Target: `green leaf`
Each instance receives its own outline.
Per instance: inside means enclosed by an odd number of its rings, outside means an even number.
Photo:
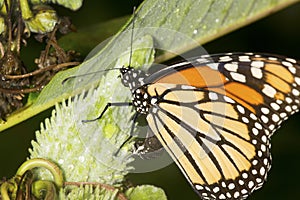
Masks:
[[[80,8],[82,5],[83,0],[30,0],[31,3],[34,4],[52,3],[57,4],[63,6],[72,10],[76,10]]]
[[[150,185],[141,185],[143,186],[138,186],[134,188],[129,188],[125,193],[127,197],[131,200],[167,200],[167,198],[163,190],[154,186]]]
[[[129,16],[125,16],[123,17],[114,19],[104,22],[88,27],[80,28],[75,32],[68,33],[67,35],[63,37],[58,40],[59,45],[66,50],[75,50],[80,52],[80,54],[84,55],[88,55],[91,50],[92,49],[98,44],[110,37],[114,34],[118,32],[123,25],[127,22],[130,17]],[[85,41],[83,42],[75,42],[77,41]]]
[[[146,0],[139,8],[136,13],[135,21],[134,40],[149,35],[154,38],[156,48],[161,50],[157,52],[156,61],[160,62],[198,46],[248,24],[278,10],[298,1],[299,0],[241,0],[237,1],[231,0],[202,0],[198,1],[188,0],[184,1],[176,0],[165,1],[153,0]],[[80,93],[86,89],[98,84],[101,80],[101,76],[81,78],[82,82],[76,82],[76,86],[70,82],[66,84],[62,85],[62,81],[70,76],[85,74],[89,72],[97,71],[111,68],[114,64],[120,55],[127,51],[131,40],[132,24],[130,20],[121,30],[118,34],[92,56],[77,68],[58,73],[52,80],[43,90],[35,102],[26,109],[9,117],[7,123],[1,125],[0,130],[3,130],[28,118],[50,107],[68,97]]]

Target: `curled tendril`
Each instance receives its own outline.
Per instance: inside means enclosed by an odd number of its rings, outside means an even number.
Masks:
[[[31,159],[23,163],[19,168],[15,176],[9,180],[4,182],[1,186],[0,190],[1,196],[3,200],[17,199],[31,199],[30,196],[33,196],[39,199],[55,199],[58,190],[63,187],[64,182],[63,173],[56,164],[48,160],[40,158],[34,158],[36,159]],[[51,173],[53,177],[53,181],[45,180],[34,180],[34,175],[31,171],[35,168],[45,168]]]

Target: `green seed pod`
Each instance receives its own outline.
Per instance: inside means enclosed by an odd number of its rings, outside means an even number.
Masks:
[[[56,12],[52,7],[44,5],[37,5],[32,7],[34,16],[32,17],[24,20],[25,23],[27,28],[32,32],[39,33],[44,33],[51,32],[54,28],[58,20],[58,18],[56,14]]]

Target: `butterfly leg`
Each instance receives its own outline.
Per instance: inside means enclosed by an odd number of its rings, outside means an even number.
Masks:
[[[132,103],[130,102],[117,102],[113,103],[107,103],[105,107],[99,116],[93,119],[87,120],[82,120],[83,123],[96,121],[97,120],[101,119],[102,117],[108,109],[109,108],[113,106],[132,106]],[[130,135],[121,145],[115,154],[116,155],[118,154],[120,150],[132,137],[132,135],[133,133],[136,120],[139,114],[140,113],[136,113],[133,118],[133,122],[134,122],[131,128]]]
[[[119,106],[117,107],[122,106],[132,106],[132,103],[130,102],[118,102],[114,103],[107,103],[104,109],[100,115],[96,118],[88,120],[82,120],[83,123],[96,121],[97,120],[101,119],[102,117],[109,107],[114,106]]]
[[[139,115],[140,114],[136,112],[133,117],[132,121],[133,121],[132,127],[131,128],[129,137],[123,142],[115,154],[116,155],[118,154],[120,150],[126,143],[132,139],[135,125],[135,123]]]

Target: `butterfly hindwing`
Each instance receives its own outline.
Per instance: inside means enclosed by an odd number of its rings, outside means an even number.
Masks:
[[[165,148],[173,158],[176,163],[197,192],[203,199],[221,199],[223,197],[239,199],[247,196],[254,190],[260,187],[263,183],[270,166],[269,140],[266,136],[264,130],[258,119],[249,111],[233,100],[223,95],[196,88],[186,88],[176,85],[155,84],[148,87],[150,93],[152,89],[159,92],[155,95],[160,95],[160,99],[150,112],[147,118],[150,127]],[[254,119],[248,119],[252,115]],[[247,123],[243,122],[247,118]],[[194,94],[191,96],[191,90]]]

